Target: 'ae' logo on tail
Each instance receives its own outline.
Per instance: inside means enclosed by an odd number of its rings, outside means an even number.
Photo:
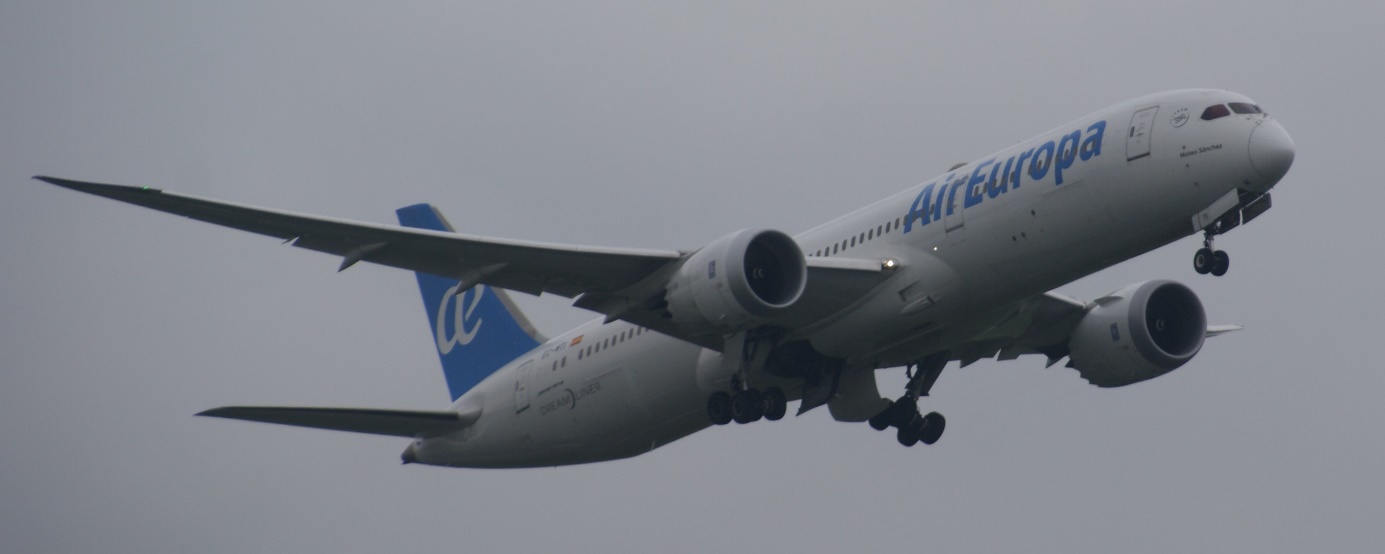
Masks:
[[[460,283],[448,289],[443,295],[435,316],[435,331],[437,348],[442,355],[447,355],[456,345],[467,345],[474,340],[483,322],[480,317],[473,317],[485,290],[484,285],[477,285],[470,289],[459,294],[457,288],[462,285]],[[449,304],[455,307],[451,310],[453,318],[453,334],[448,336],[446,315],[449,311]]]

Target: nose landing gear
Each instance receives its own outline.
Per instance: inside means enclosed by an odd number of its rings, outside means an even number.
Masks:
[[[1229,256],[1225,251],[1214,250],[1214,232],[1210,229],[1205,232],[1204,247],[1196,252],[1194,256],[1194,270],[1200,274],[1211,274],[1215,276],[1223,276],[1229,268]]]

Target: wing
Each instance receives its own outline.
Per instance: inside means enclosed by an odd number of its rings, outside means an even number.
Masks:
[[[721,337],[690,334],[663,317],[658,304],[666,282],[690,253],[678,251],[580,246],[494,238],[349,221],[225,202],[173,193],[150,187],[103,184],[39,176],[38,180],[65,188],[215,224],[291,241],[293,246],[341,256],[339,271],[363,261],[457,279],[471,285],[478,283],[538,295],[546,292],[576,299],[575,305],[607,315],[608,320],[622,319],[708,348],[721,349]],[[791,328],[838,312],[884,280],[878,260],[810,260],[808,286],[800,303],[773,324]]]
[[[1012,360],[1027,354],[1043,354],[1048,358],[1047,365],[1052,366],[1068,355],[1067,343],[1074,328],[1086,313],[1089,305],[1078,300],[1056,293],[1051,292],[1028,299],[1016,306],[996,325],[954,349],[953,358],[965,366],[982,359]],[[1244,329],[1239,325],[1208,325],[1206,332],[1208,338]]]
[[[462,413],[447,411],[409,411],[342,408],[266,407],[233,406],[212,409],[196,414],[203,416],[271,423],[331,430],[404,437],[437,436],[462,429],[474,423],[480,416],[480,410]]]
[[[58,186],[232,228],[292,241],[293,246],[343,256],[342,270],[359,261],[364,261],[443,276],[461,277],[473,272],[485,273],[482,283],[537,295],[545,291],[570,297],[590,289],[620,289],[682,257],[678,251],[601,248],[498,239],[347,221],[217,201],[162,191],[156,188],[90,183],[41,176],[35,178]]]

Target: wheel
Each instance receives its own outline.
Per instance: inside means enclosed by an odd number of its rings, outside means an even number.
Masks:
[[[749,423],[754,420],[750,417],[752,410],[745,395],[741,392],[737,392],[731,395],[729,407],[733,420],[737,423],[742,424]]]
[[[874,429],[878,431],[882,431],[891,426],[892,408],[894,403],[892,403],[879,413],[869,419],[868,424]]]
[[[890,410],[890,425],[898,428],[902,428],[918,414],[917,404],[910,397],[905,396],[894,402]]]
[[[1214,252],[1207,248],[1202,248],[1195,253],[1194,260],[1194,268],[1197,273],[1204,274],[1211,272],[1214,264]]]
[[[719,391],[714,393],[709,397],[707,408],[709,418],[712,423],[716,425],[725,425],[732,421],[731,403],[732,401],[730,393]]]
[[[763,406],[760,393],[752,389],[745,391],[741,391],[732,395],[730,404],[733,420],[741,424],[751,423],[760,419],[763,415]]]
[[[919,437],[912,425],[905,425],[900,427],[897,433],[897,439],[900,444],[906,447],[911,447],[919,441]]]
[[[922,418],[922,427],[919,433],[919,440],[924,443],[930,445],[936,443],[942,435],[946,425],[946,419],[939,413],[935,412],[931,412]]]
[[[764,407],[764,418],[770,421],[777,421],[783,418],[786,413],[787,405],[787,400],[782,390],[776,387],[770,387],[764,391],[762,403]]]
[[[1210,269],[1210,273],[1215,276],[1221,276],[1225,274],[1229,268],[1229,255],[1223,251],[1217,251],[1213,253],[1213,258],[1212,265]]]
[[[741,393],[746,396],[750,411],[750,422],[758,421],[763,418],[765,412],[764,407],[763,394],[758,389],[749,389]]]

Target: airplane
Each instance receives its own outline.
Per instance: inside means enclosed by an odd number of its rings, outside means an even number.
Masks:
[[[458,234],[432,205],[420,204],[397,209],[400,226],[349,221],[211,200],[152,188],[34,177],[53,185],[285,240],[292,245],[341,257],[338,272],[362,261],[414,271],[452,402],[444,411],[231,405],[197,415],[410,438],[402,462],[452,467],[509,468],[582,464],[637,456],[711,426],[781,419],[793,400],[800,415],[825,405],[835,421],[865,422],[907,446],[938,442],[947,423],[943,415],[918,409],[947,364],[1042,355],[1050,366],[1062,360],[1095,387],[1121,387],[1155,378],[1184,365],[1199,352],[1206,338],[1241,328],[1235,325],[1209,325],[1200,300],[1190,287],[1167,279],[1135,282],[1086,303],[1051,291],[1061,285],[1199,232],[1205,240],[1194,256],[1195,271],[1220,277],[1229,269],[1229,255],[1215,248],[1214,238],[1254,219],[1271,207],[1270,189],[1286,175],[1294,159],[1294,144],[1284,128],[1249,98],[1226,90],[1188,89],[1152,94],[1102,109],[796,235],[758,227],[731,232],[694,251],[579,246]],[[553,338],[540,335],[506,292],[558,294],[602,316]],[[898,396],[880,393],[875,371],[904,366],[909,381]]]

